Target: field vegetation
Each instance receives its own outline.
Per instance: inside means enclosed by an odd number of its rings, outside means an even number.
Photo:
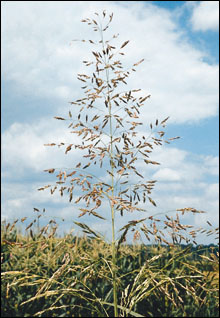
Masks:
[[[2,272],[1,317],[114,317],[112,277],[112,266],[111,245],[96,238],[78,237],[68,234],[61,238],[52,235],[55,221],[48,224],[37,233],[28,231],[27,235],[23,235],[12,225],[2,224]],[[117,256],[117,276],[119,317],[218,317],[218,290],[219,286],[218,271],[218,247],[213,245],[208,246],[179,245],[172,246],[159,244],[146,245],[138,241],[134,244],[122,244]]]

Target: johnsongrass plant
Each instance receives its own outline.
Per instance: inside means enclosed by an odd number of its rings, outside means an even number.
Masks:
[[[130,76],[145,60],[134,61],[129,70],[124,68],[120,59],[129,44],[129,40],[122,41],[118,48],[113,44],[118,35],[113,35],[111,39],[106,39],[105,35],[113,18],[113,13],[108,16],[104,10],[101,15],[95,13],[95,19],[88,18],[81,21],[92,27],[99,39],[77,40],[92,46],[91,53],[91,60],[82,62],[87,70],[84,74],[77,74],[78,80],[82,82],[83,97],[69,103],[73,109],[69,110],[67,117],[56,116],[55,119],[68,122],[68,128],[73,136],[73,141],[69,145],[63,142],[46,144],[46,146],[54,146],[63,147],[66,155],[74,155],[74,151],[82,150],[82,155],[75,167],[64,169],[51,168],[44,170],[51,174],[58,171],[56,184],[52,185],[47,185],[37,190],[44,190],[49,187],[52,195],[58,189],[61,195],[67,193],[69,202],[75,206],[79,206],[80,218],[86,215],[104,220],[109,216],[111,220],[111,254],[112,260],[108,264],[112,277],[114,316],[118,317],[120,308],[125,315],[131,313],[136,303],[148,295],[149,291],[149,277],[142,277],[147,265],[142,267],[132,286],[126,288],[122,295],[123,303],[119,305],[117,256],[122,243],[126,241],[126,237],[129,231],[134,231],[134,239],[138,239],[141,231],[149,242],[153,239],[159,244],[166,244],[170,246],[185,240],[186,244],[195,239],[196,233],[192,230],[187,237],[181,234],[187,230],[187,226],[181,225],[179,219],[180,214],[176,213],[176,218],[166,216],[163,231],[158,226],[159,219],[152,216],[146,216],[146,204],[157,205],[150,195],[157,180],[146,180],[143,171],[143,166],[160,165],[157,161],[151,160],[151,154],[155,147],[161,147],[164,143],[168,144],[179,137],[164,139],[166,123],[169,117],[160,121],[156,118],[154,124],[150,123],[146,132],[141,121],[141,112],[150,98],[150,94],[143,95],[141,89],[125,89]],[[140,212],[140,219],[131,221],[120,229],[121,233],[120,237],[116,239],[116,221],[119,214],[123,216],[127,212]],[[101,235],[84,223],[75,222],[86,234],[99,240],[104,240]],[[165,287],[169,280],[165,278],[155,285],[166,293]],[[193,208],[185,208],[178,211],[183,213],[188,212],[203,213]],[[109,205],[109,211],[105,206],[107,201]],[[135,230],[135,226],[139,226],[139,230]],[[151,276],[152,282],[156,278]],[[141,279],[142,285],[138,284]]]

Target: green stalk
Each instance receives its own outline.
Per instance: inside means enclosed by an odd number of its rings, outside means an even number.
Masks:
[[[117,293],[116,274],[116,255],[115,236],[115,220],[114,205],[115,204],[111,203],[111,207],[112,227],[112,251],[113,271],[113,288],[114,308],[114,313],[115,317],[118,317],[117,298]],[[112,130],[111,110],[111,104],[109,99],[109,103],[110,123],[110,137],[111,141],[110,154],[111,161],[112,185],[112,199],[114,195],[114,173],[113,154],[113,146],[112,139],[113,141]]]
[[[115,216],[114,205],[112,201],[111,203],[111,210],[112,230],[112,256],[113,270],[112,268],[113,276],[113,291],[114,311],[114,317],[118,317],[118,310],[117,301],[118,303],[117,296],[117,287],[116,278],[117,274],[116,267],[116,253],[115,232]],[[113,142],[112,121],[112,108],[110,98],[109,85],[109,70],[110,69],[106,68],[106,79],[108,90],[107,97],[108,103],[108,107],[110,122],[109,120],[110,132],[110,156],[111,172],[112,178],[111,176],[112,195],[112,199],[114,196],[114,173],[113,152]],[[104,50],[104,44],[102,26],[101,29],[100,27],[103,50]],[[107,65],[106,57],[104,55],[105,63]]]

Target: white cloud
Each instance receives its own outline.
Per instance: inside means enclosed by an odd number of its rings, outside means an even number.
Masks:
[[[168,168],[162,168],[157,172],[155,173],[153,177],[158,180],[175,181],[177,181],[181,179],[180,173],[172,169]]]
[[[219,184],[215,183],[213,184],[211,184],[206,187],[205,192],[206,190],[206,195],[211,199],[218,199],[219,193]]]
[[[66,148],[70,143],[77,144],[78,138],[75,134],[70,134],[67,127],[54,119],[49,118],[49,119],[46,118],[34,124],[27,124],[13,123],[2,135],[2,160],[3,164],[6,168],[5,177],[12,171],[16,171],[16,176],[24,174],[27,169],[31,169],[35,172],[39,172],[44,169],[60,167],[72,167],[73,165],[78,163],[78,159],[79,151],[74,149],[74,156],[71,156],[71,150],[68,156],[64,154]],[[44,146],[44,144],[49,144],[54,142],[57,144],[63,142],[68,144],[62,148],[58,148],[57,146],[49,147]]]
[[[162,119],[169,115],[171,116],[170,122],[183,123],[189,121],[197,121],[217,114],[218,108],[218,66],[209,64],[203,61],[205,53],[194,48],[183,36],[183,31],[175,24],[169,11],[144,2],[132,2],[127,6],[120,2],[111,2],[105,2],[105,9],[114,13],[111,29],[113,34],[121,33],[115,43],[121,45],[126,39],[131,40],[126,51],[126,56],[122,59],[128,66],[145,57],[145,61],[138,69],[137,74],[133,74],[128,82],[128,87],[143,89],[144,93],[151,94],[151,98],[146,104],[143,114],[144,119],[149,121],[158,117]],[[85,2],[59,2],[54,5],[49,2],[28,3],[20,1],[21,2],[6,3],[3,14],[2,33],[3,79],[11,81],[19,88],[21,94],[29,94],[33,96],[55,98],[66,102],[81,97],[80,84],[76,79],[76,73],[84,72],[81,61],[91,58],[87,44],[76,42],[71,42],[72,39],[90,39],[97,35],[81,22],[81,18],[91,17],[95,11],[99,12],[103,9],[101,4],[95,1]],[[20,14],[16,15],[19,9]]]
[[[216,155],[216,157],[210,156],[205,156],[204,161],[205,168],[207,169],[208,173],[212,174],[213,175],[218,176],[219,174],[219,159]]]
[[[197,31],[201,30],[202,31],[212,30],[213,31],[217,31],[219,27],[219,1],[199,1],[193,3],[195,4],[193,12],[191,19],[192,25],[194,30]]]
[[[30,125],[13,124],[2,136],[3,146],[3,163],[7,171],[3,177],[3,183],[11,182],[3,186],[3,196],[5,200],[3,204],[3,208],[11,217],[16,216],[24,217],[24,211],[29,211],[29,216],[34,206],[51,206],[50,214],[67,218],[76,218],[78,214],[78,210],[79,206],[69,205],[67,197],[60,197],[59,193],[55,193],[52,197],[47,190],[38,192],[37,189],[47,184],[53,184],[56,180],[55,175],[47,175],[47,180],[38,178],[39,182],[37,183],[31,180],[30,171],[34,170],[39,174],[44,169],[56,167],[56,168],[71,167],[80,161],[79,155],[78,151],[65,155],[59,149],[51,147],[42,147],[45,142],[64,141],[72,137],[72,134],[65,134],[65,127],[58,128],[56,125],[52,128],[54,121],[43,120],[36,124],[33,129]],[[152,206],[148,201],[147,210],[149,214],[159,213],[158,211],[164,212],[185,207],[194,207],[208,212],[206,219],[211,220],[217,227],[218,209],[218,184],[208,182],[206,177],[212,175],[217,177],[218,158],[210,156],[194,156],[190,153],[170,146],[155,149],[150,159],[161,162],[161,166],[143,166],[140,162],[138,170],[149,180],[151,179],[158,180],[152,193],[152,198],[157,202],[157,208]],[[129,214],[124,221],[133,220],[135,214]],[[23,184],[14,183],[14,176],[21,180]],[[191,219],[192,224],[200,224],[199,219]],[[123,226],[122,220],[116,225]],[[100,170],[95,174],[100,174],[104,172]],[[109,210],[103,206],[106,211]]]
[[[219,160],[218,156],[212,156],[194,155],[186,151],[170,146],[168,147],[156,148],[152,154],[151,159],[157,161],[162,165],[158,167],[152,167],[153,171],[157,170],[157,172],[153,174],[153,178],[157,178],[162,181],[173,181],[177,180],[184,181],[191,180],[194,182],[198,182],[205,176],[218,176],[219,172]]]

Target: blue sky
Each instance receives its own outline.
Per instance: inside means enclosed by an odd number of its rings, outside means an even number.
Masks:
[[[214,226],[218,226],[218,197],[219,123],[218,112],[219,34],[218,1],[105,1],[101,2],[91,1],[59,1],[55,3],[48,1],[29,2],[21,1],[2,1],[2,105],[1,116],[2,129],[2,218],[11,221],[18,217],[33,217],[33,207],[46,208],[48,216],[62,217],[66,220],[61,227],[65,230],[71,228],[73,220],[86,222],[97,229],[107,229],[109,224],[103,225],[87,218],[83,220],[77,218],[77,208],[58,196],[51,197],[48,193],[37,192],[38,188],[54,179],[43,172],[44,169],[67,166],[78,160],[79,153],[64,155],[58,150],[45,148],[43,144],[63,139],[70,142],[72,137],[64,124],[54,120],[53,116],[65,116],[70,108],[68,102],[83,96],[76,75],[83,71],[82,62],[89,54],[89,49],[77,42],[70,42],[74,39],[89,38],[94,36],[88,28],[79,21],[83,18],[91,17],[95,11],[102,12],[105,8],[109,13],[114,12],[111,34],[120,33],[119,41],[131,40],[124,59],[127,66],[145,57],[145,62],[131,79],[129,85],[133,88],[142,88],[144,92],[152,96],[148,103],[142,118],[148,125],[157,118],[162,119],[170,116],[166,131],[168,137],[181,136],[179,140],[155,152],[155,158],[162,163],[158,170],[150,169],[147,173],[159,181],[152,196],[157,203],[157,208],[151,208],[149,213],[153,214],[189,206],[208,211],[201,216],[193,216],[185,221],[198,227],[207,225],[208,219]],[[123,219],[119,218],[117,223],[119,227],[137,216],[129,215]]]
[[[153,4],[169,10],[172,10],[176,13],[179,9],[181,12],[180,17],[178,14],[178,19],[177,23],[188,32],[186,34],[188,37],[189,41],[193,43],[193,45],[201,49],[204,49],[208,51],[210,55],[208,58],[212,62],[219,62],[219,38],[216,32],[211,28],[206,28],[205,30],[199,29],[196,30],[192,28],[192,24],[190,21],[192,14],[192,6],[196,5],[196,2],[188,1],[188,5],[185,1],[152,1]]]

